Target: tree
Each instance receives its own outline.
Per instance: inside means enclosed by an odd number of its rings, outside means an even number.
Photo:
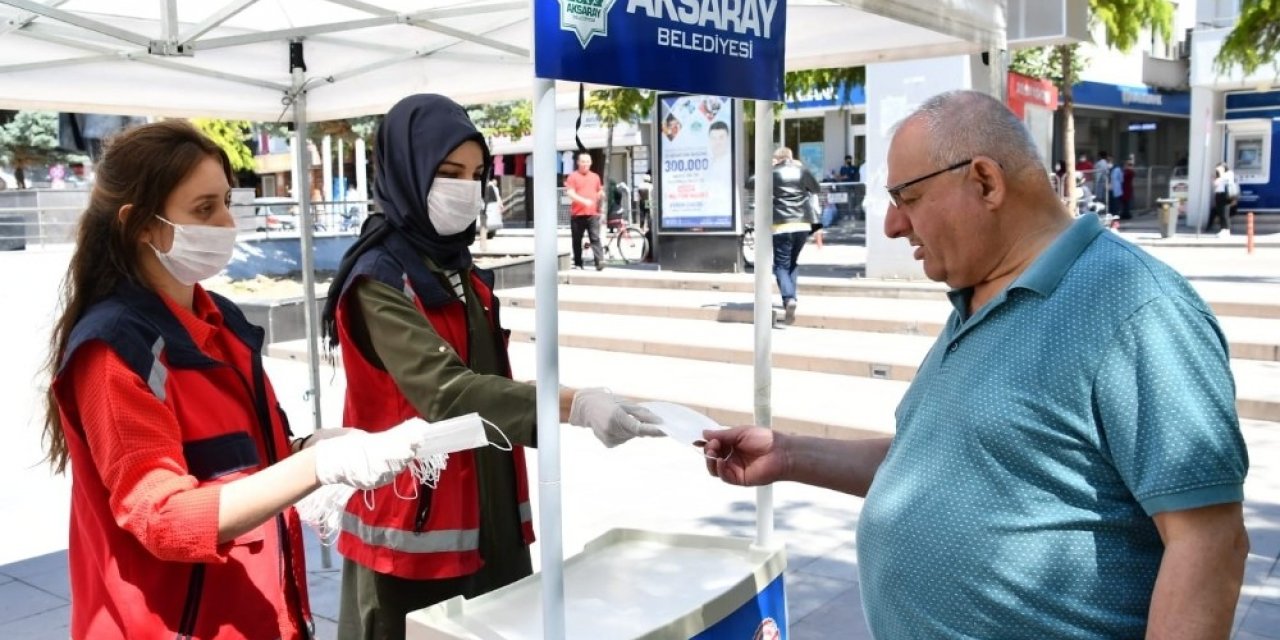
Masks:
[[[233,171],[252,171],[255,167],[253,154],[246,143],[251,133],[251,125],[248,121],[205,118],[192,118],[192,124],[220,147],[229,158]]]
[[[515,100],[476,105],[467,108],[468,115],[485,137],[491,141],[497,137],[504,137],[514,140],[518,140],[532,132],[533,108],[530,100]]]
[[[381,114],[343,119],[314,122],[309,123],[306,138],[319,146],[326,135],[343,140],[351,145],[358,139],[364,140],[366,144],[372,145],[379,125],[382,119]],[[270,122],[257,124],[259,128],[273,137],[293,140],[294,134],[292,122]]]
[[[1127,52],[1134,46],[1145,29],[1149,29],[1167,41],[1171,37],[1174,6],[1169,0],[1089,0],[1091,25],[1102,24],[1107,45],[1122,52]],[[1077,44],[1054,46],[1048,56],[1048,62],[1043,67],[1018,65],[1018,55],[1010,69],[1036,77],[1053,79],[1059,86],[1064,122],[1063,155],[1066,172],[1064,179],[1068,186],[1075,185],[1075,140],[1073,86],[1077,81],[1082,64],[1077,61]],[[1074,211],[1076,204],[1076,194],[1074,188],[1068,188],[1068,208]],[[1055,62],[1059,70],[1056,75],[1044,69]],[[1042,54],[1025,54],[1033,59]]]
[[[644,90],[629,88],[613,88],[592,91],[586,99],[586,108],[596,113],[606,130],[606,149],[602,171],[606,188],[606,213],[612,202],[612,194],[608,189],[608,178],[610,174],[610,162],[612,154],[614,129],[620,122],[634,122],[650,112],[654,104],[655,94]]]
[[[1280,75],[1280,0],[1241,0],[1240,14],[1236,25],[1224,40],[1215,60],[1215,70],[1221,74],[1225,74],[1238,65],[1246,76],[1251,75],[1269,61],[1276,73]]]
[[[12,120],[0,127],[0,156],[13,167],[18,188],[26,188],[25,171],[29,167],[48,164],[61,160],[66,154],[59,150],[59,133],[58,114],[53,112],[18,111]]]
[[[848,98],[848,87],[861,86],[865,84],[865,66],[801,70],[787,72],[784,77],[784,94],[788,100],[797,99],[807,94],[833,94],[839,97],[841,106],[845,106]]]

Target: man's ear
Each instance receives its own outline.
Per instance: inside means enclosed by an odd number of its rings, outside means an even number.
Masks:
[[[994,210],[1001,206],[1008,192],[1007,176],[1002,167],[994,160],[985,156],[976,156],[973,161],[971,171],[981,187],[981,197],[986,202],[989,209]]]

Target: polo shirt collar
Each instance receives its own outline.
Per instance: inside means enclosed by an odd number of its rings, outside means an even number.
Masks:
[[[1091,213],[1079,217],[1044,250],[1041,254],[1010,286],[1010,290],[1021,288],[1031,290],[1045,297],[1052,294],[1076,260],[1104,229],[1097,215]]]
[[[1097,215],[1091,213],[1079,217],[1046,248],[1018,278],[1008,287],[1007,291],[1021,288],[1033,291],[1044,297],[1051,295],[1074,262],[1104,229]],[[968,305],[974,291],[971,287],[949,291],[946,295],[961,318],[968,318]],[[1003,300],[1005,294],[1003,291],[992,303]],[[987,306],[995,306],[989,302]]]

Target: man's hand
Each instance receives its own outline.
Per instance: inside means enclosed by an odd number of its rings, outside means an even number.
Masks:
[[[788,470],[787,435],[764,428],[752,426],[718,430],[710,430],[703,433],[705,440],[704,453],[707,457],[707,468],[709,473],[730,484],[742,486],[758,486],[770,484],[783,479]]]

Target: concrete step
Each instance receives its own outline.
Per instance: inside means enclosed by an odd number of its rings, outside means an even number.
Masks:
[[[559,316],[559,342],[560,346],[612,352],[662,356],[687,360],[749,365],[754,361],[754,327],[748,324],[713,322],[693,319],[645,317],[563,311]],[[909,382],[934,341],[933,337],[852,331],[839,331],[791,326],[775,330],[772,339],[772,361],[775,369],[790,369]],[[535,338],[534,310],[508,307],[503,312],[502,325],[511,331],[511,342],[533,342]]]
[[[653,317],[663,317],[746,323],[753,322],[754,294],[748,292],[697,290],[648,290],[624,287],[571,285],[559,287],[559,308],[563,311],[577,311]],[[932,300],[908,298],[903,299],[814,295],[801,297],[795,327],[928,335],[938,335],[951,309],[945,298]],[[533,308],[535,301],[533,287],[499,291],[505,308]]]
[[[648,269],[613,268],[602,271],[568,271],[559,273],[560,284],[618,288],[708,291],[731,293],[752,293],[754,289],[754,274],[712,274],[663,271]],[[817,296],[841,296],[865,298],[889,298],[945,301],[946,285],[925,281],[904,281],[803,276],[805,265],[801,265],[802,274],[799,283],[799,294],[801,299]],[[1280,319],[1280,279],[1264,283],[1244,282],[1230,282],[1196,279],[1192,284],[1217,315]]]
[[[1280,421],[1280,362],[1264,362],[1232,359],[1231,364],[1236,383],[1237,409],[1242,419],[1257,419],[1273,421]],[[1263,418],[1255,418],[1255,416],[1271,416]]]
[[[625,287],[571,285],[558,288],[559,308],[566,311],[645,317],[713,321],[721,323],[749,323],[753,322],[754,294],[737,292],[685,290],[648,290]],[[941,331],[952,308],[945,299],[939,300],[816,295],[801,297],[793,330],[804,328],[935,336]],[[1232,357],[1249,360],[1280,361],[1280,319],[1249,317],[1219,316],[1219,322],[1228,338]],[[499,291],[506,311],[532,308],[535,302],[532,287]]]
[[[651,289],[680,289],[745,293],[754,292],[754,274],[747,273],[729,274],[664,271],[642,268],[611,268],[603,271],[568,271],[559,273],[560,284]],[[808,295],[854,295],[864,297],[881,297],[944,300],[947,289],[944,285],[927,281],[901,281],[803,276],[806,265],[802,264],[798,291],[801,297]]]
[[[662,356],[682,361],[748,366],[754,361],[754,329],[749,325],[684,319],[564,312],[559,315],[559,342],[562,347],[623,354]],[[773,332],[772,361],[776,371],[795,370],[909,383],[933,342],[931,337],[788,327]],[[1230,362],[1237,381],[1237,408],[1241,418],[1280,422],[1280,363],[1235,359]],[[533,343],[535,327],[533,310],[508,307],[504,312],[503,325],[511,331],[512,344]]]
[[[723,425],[753,424],[754,374],[751,366],[747,365],[567,347],[559,349],[560,383],[574,387],[604,386],[621,395],[641,401],[660,400],[682,403],[706,414]],[[888,436],[894,431],[894,412],[908,386],[906,382],[778,368],[772,371],[772,410],[774,427],[792,433],[849,439]],[[532,380],[536,375],[536,347],[530,342],[512,342],[509,351],[515,379]],[[306,361],[305,340],[296,340],[269,345],[269,357]],[[340,355],[333,366],[341,367]]]

